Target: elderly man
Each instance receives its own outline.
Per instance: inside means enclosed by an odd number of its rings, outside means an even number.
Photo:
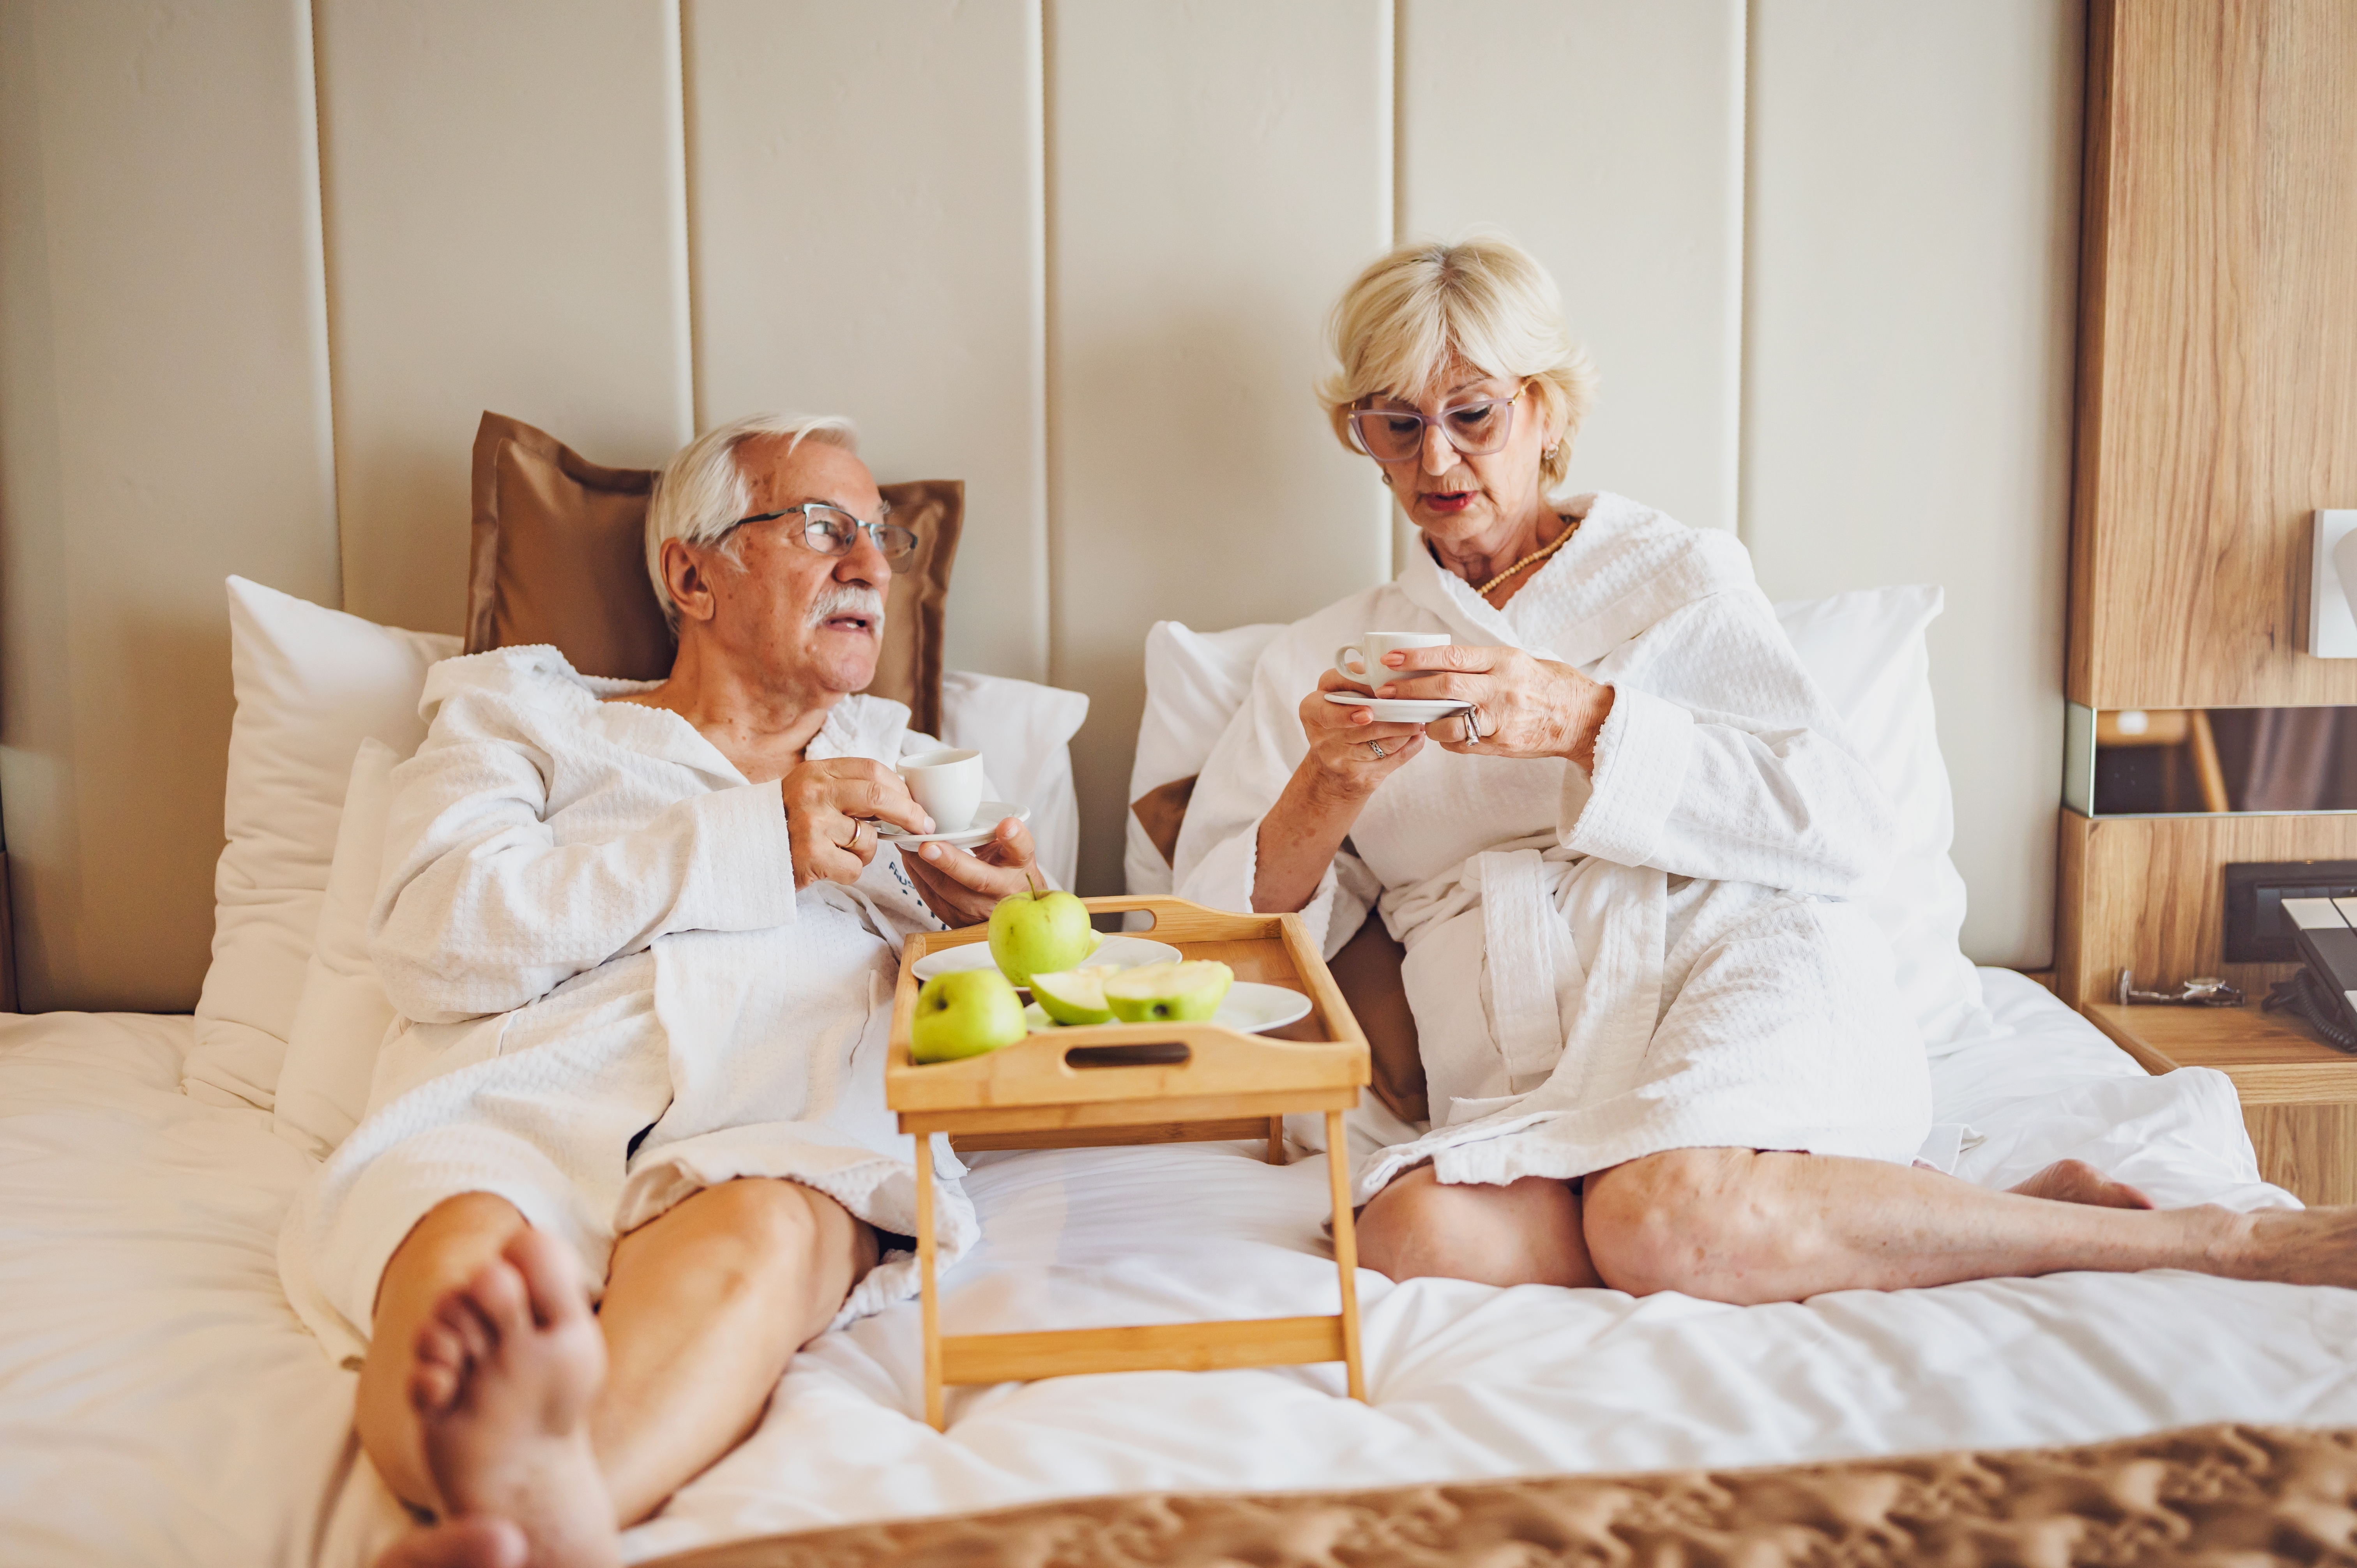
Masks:
[[[364,1351],[354,1423],[364,1448],[395,1494],[440,1522],[396,1545],[387,1563],[613,1563],[617,1535],[748,1435],[797,1348],[828,1326],[912,1292],[914,1264],[894,1240],[914,1228],[914,1163],[884,1109],[880,1081],[898,949],[909,930],[974,922],[1036,876],[1029,835],[1010,819],[977,856],[933,843],[910,858],[877,843],[878,823],[931,831],[891,765],[930,742],[898,703],[856,695],[873,677],[891,566],[916,541],[891,522],[845,420],[756,418],[712,431],[678,454],[660,477],[647,522],[649,570],[679,638],[671,675],[657,684],[583,678],[549,647],[510,649],[438,664],[425,688],[429,738],[396,779],[371,948],[402,1024],[385,1048],[368,1116],[307,1191],[284,1249],[290,1296],[328,1342]],[[952,1254],[974,1234],[971,1207],[944,1182],[942,1239]]]

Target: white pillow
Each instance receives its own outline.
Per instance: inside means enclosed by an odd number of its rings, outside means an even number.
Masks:
[[[982,751],[988,780],[1012,802],[1030,808],[1028,823],[1041,868],[1063,888],[1073,887],[1079,847],[1079,813],[1068,743],[1086,718],[1090,701],[1084,694],[1018,680],[962,671],[946,671],[942,677],[942,742],[952,746]]]
[[[1146,701],[1126,801],[1134,802],[1156,787],[1199,773],[1225,726],[1245,700],[1259,655],[1284,628],[1282,623],[1257,623],[1214,633],[1197,632],[1179,622],[1166,619],[1151,626],[1145,643]],[[1133,812],[1124,809],[1125,890],[1134,895],[1169,893],[1173,872]]]
[[[272,1107],[328,876],[350,766],[361,741],[373,736],[402,756],[415,750],[425,734],[416,705],[427,665],[459,650],[457,638],[387,628],[231,575],[227,581],[236,709],[229,751],[224,816],[227,843],[217,865],[213,957],[195,1012],[195,1043],[184,1063],[184,1087],[194,1099]]]
[[[1936,736],[1925,631],[1943,606],[1942,589],[1908,585],[1776,605],[1779,621],[1898,810],[1900,840],[1887,875],[1863,900],[1892,943],[1900,993],[1928,1048],[1997,1032],[1984,1004],[1977,973],[1956,945],[1965,909],[1965,887],[1948,854],[1953,832],[1953,792]],[[1280,627],[1255,624],[1216,634],[1198,633],[1174,621],[1154,626],[1146,642],[1146,701],[1129,798],[1133,800],[1157,785],[1198,772],[1248,691],[1253,665]],[[1125,866],[1131,893],[1169,891],[1172,872],[1130,813]]]
[[[322,1159],[348,1135],[364,1112],[378,1052],[394,1015],[368,950],[368,922],[381,876],[385,832],[392,798],[391,774],[402,758],[380,740],[364,739],[352,764],[330,869],[275,1098],[274,1127],[281,1138]]]
[[[1944,606],[1942,587],[1918,585],[1871,589],[1776,605],[1779,620],[1808,671],[1845,722],[1851,741],[1897,808],[1898,837],[1888,872],[1861,900],[1892,946],[1900,993],[1928,1049],[1998,1032],[1984,1004],[1978,974],[1957,945],[1968,893],[1949,854],[1953,834],[1953,791],[1938,744],[1925,633]]]

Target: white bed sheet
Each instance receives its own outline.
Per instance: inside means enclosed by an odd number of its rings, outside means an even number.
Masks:
[[[2357,1293],[2235,1283],[2185,1274],[2062,1275],[1738,1310],[1678,1298],[1384,1280],[1361,1273],[1372,1406],[1340,1399],[1340,1368],[1106,1376],[952,1392],[951,1433],[936,1435],[917,1418],[916,1311],[908,1305],[823,1338],[792,1365],[759,1432],[625,1541],[633,1559],[757,1533],[1125,1490],[1329,1487],[1550,1472],[1773,1462],[1879,1452],[2089,1441],[2220,1418],[2357,1425]],[[347,1439],[351,1376],[330,1367],[280,1300],[272,1262],[278,1213],[308,1162],[271,1136],[265,1116],[193,1104],[176,1091],[187,1020],[55,1015],[0,1022],[0,1562],[366,1563],[400,1520]],[[1268,1168],[1241,1144],[986,1157],[971,1177],[985,1241],[950,1278],[944,1311],[952,1332],[1332,1311],[1321,1162]],[[2072,1153],[2179,1202],[2287,1203],[2257,1179],[2229,1085],[2214,1073],[2151,1079],[2092,1028],[2017,974],[1982,972],[2000,1032],[1934,1062],[1942,1116],[1976,1128],[1960,1172],[1997,1185]]]

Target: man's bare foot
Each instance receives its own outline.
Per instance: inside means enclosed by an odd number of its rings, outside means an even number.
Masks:
[[[376,1568],[526,1568],[531,1550],[520,1528],[504,1520],[479,1519],[445,1523],[414,1531],[379,1558]]]
[[[2109,1177],[2090,1165],[2076,1159],[2065,1159],[2051,1164],[2009,1189],[2013,1193],[2044,1199],[2101,1207],[2150,1210],[2157,1207],[2149,1197],[2136,1187]]]
[[[608,1568],[618,1562],[613,1505],[590,1445],[586,1412],[606,1373],[604,1342],[567,1252],[544,1234],[526,1227],[464,1287],[445,1295],[418,1336],[408,1396],[419,1419],[425,1458],[443,1501],[444,1526],[414,1536],[382,1560],[389,1566],[492,1563],[506,1568],[497,1520],[513,1525],[526,1546],[529,1568]]]

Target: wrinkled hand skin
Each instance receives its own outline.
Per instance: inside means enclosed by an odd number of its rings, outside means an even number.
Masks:
[[[1319,797],[1337,803],[1360,804],[1372,795],[1382,781],[1422,750],[1426,738],[1426,725],[1376,721],[1371,709],[1336,704],[1326,698],[1328,691],[1363,692],[1365,688],[1329,668],[1322,673],[1318,688],[1302,700],[1297,711],[1309,746],[1305,763]],[[1381,742],[1386,756],[1375,757],[1371,743]]]
[[[1383,657],[1389,679],[1373,690],[1376,696],[1469,702],[1478,708],[1480,739],[1470,740],[1463,718],[1447,718],[1426,727],[1435,742],[1454,754],[1524,758],[1562,757],[1592,770],[1596,737],[1610,713],[1614,691],[1568,666],[1513,648],[1451,646],[1395,651]]]
[[[1044,890],[1048,884],[1036,866],[1036,848],[1027,828],[1013,817],[1001,821],[993,837],[970,853],[943,843],[929,843],[902,853],[903,863],[929,908],[950,927],[984,923],[999,900],[1014,893]]]
[[[856,882],[876,853],[875,822],[888,822],[914,834],[931,831],[931,821],[913,800],[898,773],[866,758],[847,757],[802,763],[780,779],[797,890],[823,879],[847,885]]]

